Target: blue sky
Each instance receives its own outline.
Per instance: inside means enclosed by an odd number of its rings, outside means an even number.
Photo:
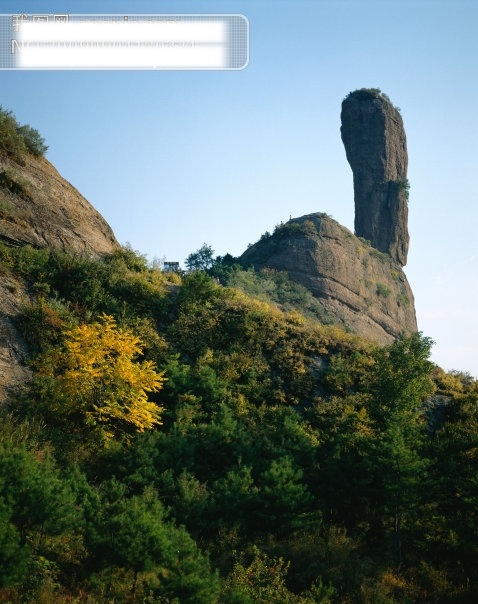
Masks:
[[[250,64],[243,71],[69,72],[0,72],[0,103],[42,133],[50,147],[47,158],[107,219],[122,244],[127,242],[149,257],[180,261],[206,241],[217,253],[237,255],[282,220],[322,210],[353,231],[354,209],[352,175],[340,137],[340,103],[349,91],[363,87],[379,87],[401,110],[408,139],[410,194],[409,210],[410,250],[406,273],[414,291],[419,329],[436,341],[432,358],[446,369],[459,369],[478,377],[478,315],[476,310],[478,295],[478,122],[475,117],[478,105],[478,3],[474,0],[173,0],[2,0],[2,13],[242,13],[250,22]]]

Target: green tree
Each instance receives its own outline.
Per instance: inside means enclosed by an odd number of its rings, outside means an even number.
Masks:
[[[4,109],[0,106],[0,154],[10,157],[19,164],[24,164],[23,158],[26,151],[26,146],[23,136],[17,131],[18,124],[15,117],[12,112]]]
[[[25,153],[29,152],[36,156],[44,155],[48,149],[43,138],[38,131],[28,125],[20,125],[12,112],[4,109],[0,105],[0,152],[10,157],[19,164],[24,165],[24,157]]]
[[[5,503],[4,500],[5,491],[3,486],[4,495],[0,499],[0,588],[7,587],[16,583],[24,578],[26,574],[30,557],[30,549],[26,543],[21,543],[19,532],[12,522],[12,506]]]
[[[61,531],[65,524],[69,522],[69,516],[72,512],[72,498],[60,477],[49,455],[41,462],[35,459],[34,454],[22,447],[12,447],[7,449],[2,447],[0,451],[0,490],[5,504],[9,506],[11,511],[11,523],[16,527],[20,534],[22,543],[32,543],[31,535],[35,532],[38,540],[33,544],[40,548],[44,533],[54,534]]]
[[[45,140],[40,134],[37,130],[28,125],[25,125],[17,127],[17,132],[23,137],[25,144],[27,148],[33,155],[38,156],[43,156],[47,151],[49,147],[45,144]]]
[[[152,592],[161,601],[174,601],[195,604],[215,602],[219,589],[217,573],[211,572],[207,558],[203,556],[185,529],[176,527],[165,518],[166,514],[153,489],[145,489],[141,495],[127,497],[126,486],[112,479],[103,485],[101,491],[88,505],[86,511],[86,542],[92,567],[98,570],[106,583],[102,588],[105,600],[114,595],[116,579],[120,570],[128,572],[131,578],[130,589],[133,599],[140,589],[142,593]]]
[[[204,243],[197,251],[190,254],[186,259],[185,263],[188,271],[206,270],[210,269],[213,265],[214,261],[213,257],[214,251],[212,247],[208,244]]]
[[[262,474],[258,482],[260,489],[258,497],[259,503],[257,514],[259,516],[260,524],[264,529],[272,530],[275,534],[288,533],[294,525],[298,526],[303,515],[308,511],[311,501],[311,496],[302,480],[303,474],[301,469],[297,468],[290,457],[285,456],[272,460],[270,465]]]
[[[404,513],[412,514],[419,506],[428,462],[423,453],[423,439],[426,433],[426,419],[422,404],[426,397],[432,394],[435,388],[432,378],[433,364],[429,359],[432,340],[417,333],[407,337],[399,338],[392,346],[378,350],[375,355],[375,380],[371,389],[370,415],[374,431],[374,437],[370,442],[370,451],[364,466],[373,478],[372,490],[375,485],[379,490],[376,494],[377,502],[383,502],[384,510],[393,515],[393,547],[396,566],[400,568],[402,561],[402,522]]]
[[[56,544],[68,542],[68,537],[63,541],[65,536],[76,531],[78,526],[78,517],[73,494],[68,484],[62,477],[47,452],[30,450],[25,443],[0,440],[0,587],[21,584],[27,589],[33,589],[33,584],[40,588],[42,579],[36,572],[44,559],[46,565],[54,565],[58,558],[58,553],[54,552]],[[19,441],[22,436],[19,429],[13,436]]]
[[[373,363],[359,363],[355,369],[360,377],[358,381],[352,376],[348,379],[342,375],[343,363],[333,367],[334,386],[346,389],[355,382],[361,391],[348,394],[343,398],[337,396],[319,402],[309,415],[311,422],[319,432],[326,435],[317,451],[317,463],[320,468],[314,488],[319,496],[324,499],[328,522],[343,522],[350,529],[367,526],[368,546],[376,548],[385,557],[391,552],[396,568],[400,568],[402,561],[402,542],[404,524],[409,534],[414,521],[421,514],[427,476],[428,461],[424,451],[427,424],[422,402],[435,390],[432,378],[433,364],[428,360],[432,341],[418,333],[397,339],[390,347],[376,349],[372,357]]]
[[[471,590],[469,602],[475,599],[478,593],[478,571],[476,563],[478,553],[478,394],[473,386],[453,400],[448,400],[442,411],[441,425],[434,434],[430,444],[433,514],[426,525],[424,538],[430,545],[428,550],[422,553],[433,564],[445,569],[451,575],[456,585],[467,586],[467,590]]]

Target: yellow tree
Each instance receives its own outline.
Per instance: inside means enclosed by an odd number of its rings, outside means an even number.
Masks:
[[[161,423],[162,406],[148,400],[148,393],[160,390],[165,379],[164,372],[158,373],[153,362],[136,360],[142,352],[141,342],[131,331],[118,327],[111,316],[103,315],[99,321],[89,324],[83,324],[65,331],[64,346],[47,351],[37,362],[38,378],[45,378],[49,381],[48,396],[54,395],[49,404],[49,411],[74,420],[79,417],[87,426],[100,429],[105,439],[110,439],[119,434],[149,429]]]

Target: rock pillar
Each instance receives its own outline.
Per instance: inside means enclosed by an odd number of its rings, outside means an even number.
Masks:
[[[408,226],[408,187],[407,174],[408,158],[405,133],[401,115],[386,96],[376,89],[362,89],[350,93],[342,103],[341,122],[341,135],[345,147],[347,159],[353,171],[355,210],[355,234],[368,240],[374,248],[386,253],[403,267],[406,263],[409,243]]]

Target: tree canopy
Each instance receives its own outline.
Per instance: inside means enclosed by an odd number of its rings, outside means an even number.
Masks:
[[[419,333],[405,335],[383,348],[330,325],[304,291],[291,285],[283,273],[245,271],[230,258],[183,276],[160,272],[128,248],[100,258],[28,248],[8,248],[0,243],[0,269],[7,275],[13,274],[31,286],[32,303],[23,309],[17,323],[30,347],[29,366],[34,376],[29,388],[15,393],[0,413],[0,602],[74,602],[178,602],[226,604],[260,602],[327,603],[472,602],[478,598],[477,544],[478,540],[478,382],[466,374],[442,371],[430,361],[431,340]]]
[[[80,415],[86,426],[100,429],[107,439],[129,430],[142,431],[160,424],[163,407],[148,400],[148,393],[160,390],[164,380],[163,373],[158,373],[153,362],[149,360],[136,361],[142,350],[140,340],[129,330],[118,328],[113,317],[104,314],[100,320],[89,324],[82,324],[65,331],[63,346],[52,348],[37,360],[38,379],[50,378],[51,382],[48,392],[50,411],[72,418]]]

